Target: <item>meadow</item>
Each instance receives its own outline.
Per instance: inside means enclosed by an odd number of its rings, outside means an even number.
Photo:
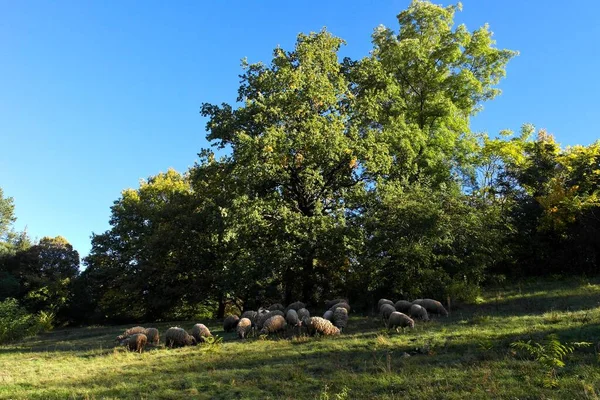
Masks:
[[[251,338],[245,341],[238,340],[234,333],[224,333],[219,320],[206,323],[213,333],[223,338],[223,343],[169,350],[160,346],[139,354],[115,346],[114,337],[129,326],[100,326],[60,329],[0,348],[0,398],[5,399],[156,399],[465,399],[489,398],[502,399],[600,399],[600,359],[598,353],[600,334],[600,277],[521,282],[485,290],[476,304],[455,306],[447,318],[439,317],[405,332],[386,331],[378,317],[352,314],[347,331],[338,337]],[[564,357],[565,367],[550,369],[544,363],[511,347],[511,343],[519,340],[541,342],[550,334],[556,334],[562,343],[589,342],[590,346],[578,348]],[[188,329],[197,321],[178,321],[145,325],[158,327],[162,334],[170,326],[178,325]]]

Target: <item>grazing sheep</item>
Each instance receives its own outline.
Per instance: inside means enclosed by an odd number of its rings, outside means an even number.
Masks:
[[[268,307],[268,310],[272,312],[278,310],[283,312],[285,309],[285,308],[282,304],[278,303],[275,303]]]
[[[123,334],[116,337],[116,340],[120,341],[125,339],[135,334],[145,334],[146,332],[146,328],[139,326],[138,326],[127,329]]]
[[[348,303],[344,302],[340,302],[342,303],[337,303],[328,310],[335,311],[335,309],[340,307],[345,308],[349,313],[351,309],[351,308]]]
[[[147,328],[145,334],[147,338],[148,343],[149,343],[156,346],[159,344],[159,333],[158,329],[154,328]]]
[[[250,319],[244,317],[240,319],[237,325],[236,330],[239,338],[241,339],[245,339],[249,334],[252,328],[252,323]]]
[[[349,303],[347,299],[339,298],[338,299],[330,300],[326,300],[325,307],[326,309],[330,309],[335,305],[341,303]]]
[[[262,328],[260,332],[261,335],[267,335],[271,333],[276,333],[285,330],[286,324],[284,317],[280,315],[274,315],[267,319],[264,323]]]
[[[297,311],[293,309],[289,309],[286,315],[286,320],[287,324],[294,327],[297,326],[301,326],[301,320],[299,319]]]
[[[311,335],[315,335],[317,332],[325,336],[337,335],[340,334],[340,329],[336,327],[329,321],[325,319],[318,317],[311,317],[303,319],[303,325],[305,325],[310,336]]]
[[[148,340],[146,335],[142,333],[136,333],[122,340],[121,344],[125,346],[130,350],[142,353],[146,344]]]
[[[330,321],[332,320],[334,312],[331,310],[327,310],[323,315],[323,317],[322,318]]]
[[[425,308],[429,314],[435,314],[442,315],[448,317],[448,312],[443,306],[441,302],[431,299],[418,299],[413,301],[413,304],[418,304]]]
[[[414,320],[408,316],[400,312],[395,311],[391,313],[388,319],[387,324],[387,328],[389,329],[396,328],[397,332],[399,328],[404,328],[408,326],[412,329],[414,328]]]
[[[236,315],[229,315],[224,319],[223,323],[223,327],[225,332],[230,332],[234,330],[237,325],[239,321],[239,317]]]
[[[410,302],[405,300],[398,300],[394,305],[397,311],[406,314],[410,313],[410,308],[414,304]]]
[[[413,304],[410,309],[409,314],[413,319],[420,319],[424,321],[428,321],[429,319],[428,314],[425,308],[417,304]]]
[[[245,318],[249,319],[254,325],[255,320],[258,315],[257,311],[249,310],[242,313],[241,318]]]
[[[299,320],[301,321],[306,317],[310,317],[310,313],[306,308],[302,308],[297,311],[297,312]]]
[[[392,313],[396,311],[396,310],[393,305],[387,304],[383,304],[380,310],[380,313],[382,317],[386,322],[391,314]]]
[[[333,325],[340,329],[342,332],[344,328],[346,328],[348,320],[348,313],[346,309],[341,307],[337,307],[333,313],[333,320],[332,318]]]
[[[262,329],[265,322],[268,319],[272,316],[270,312],[266,312],[268,313],[263,313],[258,315],[255,322],[256,329],[260,331]]]
[[[394,306],[394,303],[390,300],[382,298],[382,299],[379,300],[378,303],[377,309],[380,311],[382,306],[385,304],[388,304]]]
[[[195,338],[187,333],[184,329],[177,327],[172,327],[167,330],[165,337],[165,341],[166,347],[172,348],[188,346],[197,344]]]
[[[287,311],[291,309],[292,309],[297,312],[299,310],[306,307],[305,303],[299,302],[301,301],[297,301],[292,303],[287,306],[284,312],[287,314]]]
[[[191,335],[193,336],[196,341],[196,343],[202,343],[204,342],[206,337],[212,337],[212,335],[209,329],[203,324],[198,323],[194,325],[191,331]]]
[[[269,314],[271,317],[277,315],[279,315],[285,318],[286,314],[283,311],[279,310],[273,310],[275,311],[271,311]]]

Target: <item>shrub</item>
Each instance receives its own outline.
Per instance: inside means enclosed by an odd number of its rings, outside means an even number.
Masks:
[[[40,327],[38,320],[34,315],[27,313],[25,309],[19,305],[16,299],[9,298],[0,303],[0,343],[4,343],[17,340],[27,336],[35,334],[39,331]]]

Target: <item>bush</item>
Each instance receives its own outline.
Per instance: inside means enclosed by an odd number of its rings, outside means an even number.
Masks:
[[[27,336],[34,335],[39,331],[40,327],[38,320],[34,315],[27,313],[25,309],[19,305],[16,299],[9,298],[0,303],[0,344],[21,339]]]

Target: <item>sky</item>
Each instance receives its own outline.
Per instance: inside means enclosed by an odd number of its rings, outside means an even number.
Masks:
[[[273,48],[292,49],[298,33],[316,31],[325,28],[348,42],[339,54],[357,59],[369,54],[373,29],[381,24],[397,30],[396,15],[408,6],[409,0],[319,1],[143,1],[21,1],[0,0],[0,184],[6,196],[14,197],[17,230],[26,229],[33,238],[62,235],[84,256],[90,252],[90,234],[109,230],[110,207],[124,188],[138,188],[140,180],[172,167],[181,172],[193,165],[201,148],[207,147],[205,123],[199,112],[202,103],[235,102],[241,69],[240,60],[246,56],[249,62],[270,61]],[[598,0],[581,0],[569,3],[550,0],[463,0],[463,11],[456,15],[456,23],[465,23],[471,31],[488,22],[499,47],[518,50],[521,54],[509,63],[506,78],[498,85],[504,94],[484,105],[484,109],[472,122],[472,130],[494,134],[503,129],[517,130],[525,122],[549,130],[562,145],[590,144],[599,138],[594,121],[599,109],[600,80],[595,78],[600,70],[600,25],[596,20],[600,7]],[[434,3],[454,4],[440,0]]]

